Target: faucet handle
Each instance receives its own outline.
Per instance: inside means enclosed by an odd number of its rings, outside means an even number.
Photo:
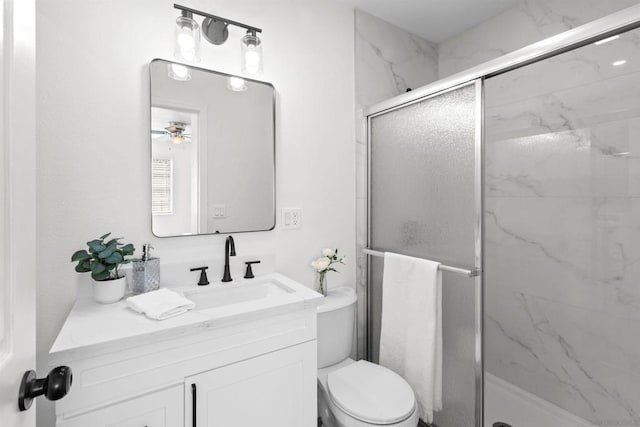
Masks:
[[[208,285],[210,283],[208,280],[207,276],[206,271],[208,268],[208,266],[202,266],[204,267],[192,268],[191,267],[190,271],[199,271],[201,272],[199,280],[197,284],[200,286]]]
[[[245,262],[246,266],[246,270],[244,278],[246,279],[250,279],[255,277],[252,270],[252,264],[256,264],[262,262],[258,260],[257,261],[253,261]]]

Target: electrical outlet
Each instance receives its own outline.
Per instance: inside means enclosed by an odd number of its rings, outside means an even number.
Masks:
[[[295,209],[291,211],[291,224],[292,228],[298,228],[300,227],[301,219],[301,214],[300,209]]]
[[[298,229],[301,227],[302,217],[301,208],[282,208],[282,223],[284,229]]]

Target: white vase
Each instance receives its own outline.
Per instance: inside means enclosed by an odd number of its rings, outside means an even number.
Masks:
[[[126,288],[126,276],[115,280],[97,281],[93,280],[93,297],[96,302],[103,304],[107,304],[114,303],[120,300],[124,297]]]

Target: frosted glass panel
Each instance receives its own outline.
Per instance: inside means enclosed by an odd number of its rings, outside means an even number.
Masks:
[[[374,246],[404,253],[462,265],[474,265],[474,172],[475,94],[474,85],[462,88],[371,119],[371,242]]]
[[[436,260],[453,266],[473,267],[475,259],[475,221],[478,213],[475,208],[475,158],[476,106],[475,85],[470,85],[372,118],[370,125],[370,244],[372,248]],[[436,415],[436,423],[443,427],[468,427],[474,425],[475,391],[474,279],[443,272],[444,410]],[[382,259],[370,257],[371,269],[370,282],[371,314],[371,357],[377,362],[379,345],[382,275]]]

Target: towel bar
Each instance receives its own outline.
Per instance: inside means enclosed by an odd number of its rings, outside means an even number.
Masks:
[[[446,271],[464,275],[468,277],[475,277],[480,275],[481,270],[478,268],[471,269],[471,270],[440,264],[439,269],[443,271]],[[384,252],[374,250],[366,248],[363,249],[363,253],[373,256],[380,257],[384,258]]]

